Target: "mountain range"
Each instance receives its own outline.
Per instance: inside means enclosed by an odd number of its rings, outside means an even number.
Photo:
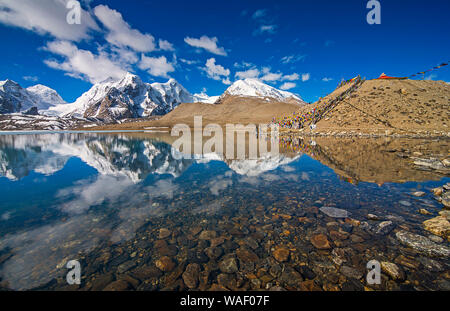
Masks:
[[[56,91],[41,84],[26,88],[22,88],[18,83],[10,80],[0,81],[0,114],[22,113],[33,114],[37,113],[48,116],[67,118],[73,117],[80,118],[90,118],[109,123],[124,119],[165,115],[182,103],[199,103],[217,104],[226,97],[233,96],[259,98],[265,101],[275,101],[280,102],[293,100],[303,103],[300,97],[292,93],[279,90],[254,79],[239,80],[234,83],[220,96],[209,96],[204,93],[193,95],[174,79],[170,79],[165,83],[144,83],[140,77],[128,72],[123,78],[116,80],[110,79],[93,85],[88,91],[83,94],[73,103],[66,103]]]

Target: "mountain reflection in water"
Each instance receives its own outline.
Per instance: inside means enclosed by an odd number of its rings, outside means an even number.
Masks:
[[[218,220],[254,215],[255,209],[263,207],[270,219],[273,209],[286,209],[298,216],[306,214],[294,211],[300,207],[335,206],[362,215],[372,208],[404,217],[407,224],[418,227],[420,220],[412,208],[398,203],[412,190],[427,188],[448,182],[448,172],[444,170],[418,170],[411,159],[418,156],[448,156],[448,143],[388,140],[346,141],[337,142],[330,139],[317,139],[311,146],[308,140],[291,139],[291,144],[281,145],[279,156],[269,153],[259,154],[257,159],[227,159],[222,155],[210,154],[179,158],[180,151],[173,147],[174,138],[162,134],[113,134],[92,134],[0,135],[0,251],[0,288],[21,289],[43,288],[56,289],[64,286],[65,264],[71,259],[79,259],[87,269],[83,275],[84,281],[117,268],[122,254],[152,235],[162,227],[172,227],[185,233],[202,223],[204,227],[216,227]],[[158,257],[151,248],[141,247],[142,251],[136,260],[136,265],[153,262]],[[423,198],[417,200],[406,197],[414,206],[423,205],[430,209],[440,210],[439,205],[433,199]],[[273,235],[281,233],[282,225],[275,222],[265,234]],[[341,179],[364,182],[356,187]],[[304,148],[290,148],[294,143]],[[400,184],[408,181],[425,182]],[[180,245],[178,256],[183,256]]]

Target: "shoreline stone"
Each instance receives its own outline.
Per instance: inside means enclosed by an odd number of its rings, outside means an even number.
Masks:
[[[332,207],[321,207],[319,210],[323,213],[330,217],[335,218],[345,218],[349,217],[350,213],[347,211],[346,210]]]
[[[397,239],[403,244],[412,248],[420,252],[427,254],[431,256],[442,257],[446,257],[450,256],[450,248],[443,245],[438,244],[423,236],[402,230],[397,232],[396,235]]]
[[[332,248],[331,247],[330,243],[328,240],[327,236],[323,234],[318,234],[311,237],[310,241],[315,248],[323,250]]]

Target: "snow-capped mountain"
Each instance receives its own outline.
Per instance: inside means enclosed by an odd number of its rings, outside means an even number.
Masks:
[[[44,111],[50,109],[55,106],[67,104],[55,90],[48,87],[44,85],[39,84],[26,88],[26,89],[33,97],[36,104],[35,105],[38,109],[39,112]]]
[[[304,102],[300,97],[292,93],[285,91],[279,90],[273,87],[263,83],[256,79],[246,79],[242,80],[239,80],[233,83],[224,93],[221,97],[222,98],[227,95],[233,96],[250,97],[258,97],[268,99],[274,99],[278,101],[282,101],[295,100],[300,102]]]
[[[221,96],[208,96],[206,93],[202,92],[203,93],[198,93],[193,95],[194,98],[194,102],[206,103],[210,104],[214,104],[220,97]]]
[[[47,110],[52,107],[67,104],[59,95],[56,91],[48,87],[39,84],[28,88],[23,88],[17,83],[9,79],[4,81],[0,81],[0,114],[22,112],[28,110],[33,107],[36,107],[39,111]]]
[[[73,104],[56,106],[53,110],[61,115],[66,116],[92,117],[110,121],[126,118],[142,117],[154,115],[163,115],[169,112],[182,103],[190,103],[194,101],[194,97],[180,84],[176,80],[172,79],[165,83],[145,83],[136,75],[127,73],[121,80],[107,80],[103,82],[95,84],[92,88],[81,96]]]

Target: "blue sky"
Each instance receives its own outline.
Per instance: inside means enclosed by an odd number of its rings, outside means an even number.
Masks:
[[[297,93],[307,101],[314,101],[332,91],[342,78],[348,79],[358,74],[373,79],[383,72],[389,75],[403,76],[427,69],[450,59],[449,18],[450,0],[381,0],[381,25],[370,25],[366,22],[367,0],[328,1],[324,0],[304,1],[233,1],[158,1],[144,0],[80,1],[83,9],[80,25],[69,25],[66,21],[67,10],[65,5],[68,0],[0,0],[0,34],[2,41],[0,71],[0,80],[10,78],[25,87],[39,83],[53,87],[67,102],[72,102],[95,83],[109,77],[118,77],[127,71],[135,72],[146,82],[165,82],[169,78],[175,78],[193,94],[205,90],[210,95],[219,95],[235,80],[244,77],[255,77],[270,85]],[[426,75],[428,79],[450,81],[450,66]]]

